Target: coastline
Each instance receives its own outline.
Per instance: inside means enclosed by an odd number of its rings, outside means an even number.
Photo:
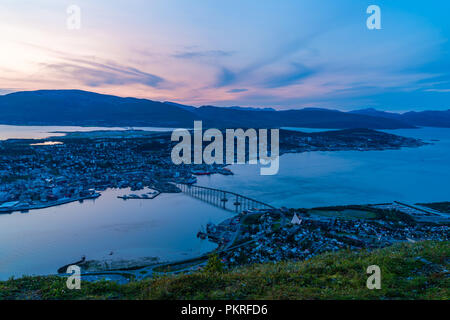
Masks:
[[[48,203],[36,206],[31,207],[27,209],[28,208],[17,208],[12,212],[17,211],[30,210],[37,209],[41,209],[49,207],[53,207],[61,205],[72,202],[75,202],[80,200],[92,198],[90,197],[84,197],[86,198],[67,199],[63,201],[59,201],[51,203]],[[172,265],[176,263],[177,262],[170,262],[172,263],[168,263],[168,265]],[[365,151],[363,150],[355,150],[358,151]],[[334,151],[338,151],[340,150],[336,150]],[[344,150],[342,151],[346,151],[348,150]],[[295,152],[293,153],[297,153],[299,152]]]
[[[315,208],[310,210],[302,209],[281,209],[251,210],[240,213],[221,222],[218,225],[207,227],[215,231],[209,231],[205,234],[207,239],[217,244],[217,248],[211,251],[195,257],[173,261],[156,261],[139,264],[139,259],[132,261],[122,261],[123,265],[113,269],[102,269],[107,261],[86,261],[79,265],[83,271],[81,275],[85,280],[92,281],[100,280],[99,276],[121,276],[129,280],[121,280],[127,282],[132,280],[137,281],[152,277],[155,274],[173,274],[194,272],[203,268],[211,255],[217,255],[224,258],[230,262],[234,262],[235,253],[247,249],[253,250],[258,244],[267,240],[284,228],[292,229],[291,235],[299,230],[289,218],[292,214],[299,215],[306,224],[311,222],[322,228],[328,223],[341,219],[361,224],[372,221],[377,224],[381,222],[386,223],[400,219],[406,223],[420,224],[424,222],[412,213],[407,216],[403,214],[390,216],[394,212],[390,213],[384,209],[380,209],[378,205],[368,205],[354,206],[346,206]],[[396,243],[402,242],[404,243],[431,240],[426,238],[413,240],[409,238],[401,240],[389,239],[385,236],[385,240],[375,239],[370,236],[370,244],[366,249],[370,250],[391,246]],[[262,216],[269,216],[262,225],[269,226],[265,231],[254,238],[246,238],[244,232],[245,227],[254,224]],[[344,235],[336,235],[336,239],[343,240],[350,245],[356,245],[351,251],[358,251],[365,246],[360,246],[362,242],[353,236]],[[446,219],[439,222],[432,223],[436,226],[450,225],[450,217],[445,213]],[[317,213],[321,211],[326,212],[334,212],[331,216]],[[244,266],[247,264],[233,263],[229,267]],[[281,214],[281,219],[277,220],[269,217]],[[367,210],[366,215],[362,216],[357,210]],[[350,216],[346,218],[338,215],[339,211]],[[92,264],[97,265],[98,269],[91,269]],[[378,214],[370,215],[370,209]],[[226,236],[230,229],[232,236]],[[63,277],[68,274],[58,274]],[[216,228],[223,231],[216,232]],[[355,212],[359,215],[352,216]],[[367,226],[373,231],[372,226]],[[312,211],[316,213],[311,216]],[[228,241],[223,242],[227,237]],[[308,259],[299,259],[303,261]],[[269,261],[260,261],[264,263]],[[329,251],[318,252],[324,253]]]
[[[19,207],[15,206],[9,209],[10,208],[6,208],[4,209],[0,208],[0,214],[10,214],[16,212],[26,212],[32,210],[44,209],[47,208],[54,207],[74,202],[79,201],[81,201],[91,199],[95,199],[101,196],[101,193],[95,193],[91,195],[83,196],[81,196],[76,198],[62,199],[57,201],[27,206],[21,206]]]

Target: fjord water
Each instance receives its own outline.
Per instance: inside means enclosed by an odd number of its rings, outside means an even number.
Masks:
[[[219,223],[232,215],[228,212],[216,208],[182,194],[162,194],[152,200],[118,200],[117,195],[129,194],[131,190],[108,190],[95,200],[86,200],[82,203],[76,202],[56,207],[31,211],[27,213],[0,214],[0,280],[6,280],[11,276],[55,274],[58,268],[64,265],[78,261],[84,254],[88,260],[123,259],[136,259],[146,257],[157,257],[164,261],[171,261],[194,257],[213,250],[216,246],[207,240],[201,240],[196,237],[198,231],[209,222]]]
[[[259,166],[235,165],[230,167],[236,175],[228,177],[217,175],[199,178],[198,184],[241,193],[275,206],[298,207],[310,207],[353,204],[382,203],[396,201],[404,201],[413,203],[424,202],[450,201],[450,128],[422,128],[420,129],[385,130],[386,132],[408,137],[419,138],[432,144],[416,148],[403,148],[399,150],[368,151],[310,152],[295,154],[286,154],[280,157],[279,174],[272,176],[260,176]],[[307,128],[300,131],[309,131]]]
[[[131,259],[143,257],[158,257],[163,260],[174,260],[191,257],[212,250],[216,245],[196,238],[197,231],[208,222],[220,222],[233,214],[180,194],[163,194],[152,200],[120,200],[116,196],[131,193],[127,190],[106,190],[99,199],[28,212],[0,215],[0,280],[27,274],[53,274],[61,266],[79,260],[83,254],[89,259]],[[275,206],[304,207],[389,202],[395,200],[413,202],[450,201],[450,129],[422,128],[423,129],[394,130],[389,132],[405,136],[420,138],[434,144],[416,148],[404,148],[400,150],[368,151],[315,152],[283,155],[280,160],[280,172],[273,176],[260,176],[258,167],[253,165],[231,166],[234,176],[215,175],[207,177],[199,177],[198,184],[240,193]],[[30,128],[8,126],[8,138],[37,137],[28,135]],[[33,129],[41,137],[47,137],[49,131],[73,131],[63,127],[42,127]],[[0,126],[0,138],[7,135]]]
[[[62,136],[65,134],[62,132],[84,132],[104,130],[126,130],[131,128],[117,127],[92,127],[70,126],[24,126],[4,125],[0,125],[0,140],[15,139],[42,139],[47,138],[51,136]],[[172,131],[173,128],[145,127],[132,127],[136,130],[153,131]]]

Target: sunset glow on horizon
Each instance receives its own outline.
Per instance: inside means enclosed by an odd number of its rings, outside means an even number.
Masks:
[[[369,107],[392,111],[436,109],[450,109],[450,73],[449,44],[450,28],[446,22],[450,4],[442,2],[441,9],[430,8],[422,1],[373,1],[382,8],[382,30],[368,30],[366,26],[366,9],[372,2],[347,0],[341,1],[264,1],[246,0],[214,1],[202,0],[194,1],[172,0],[97,1],[77,0],[67,1],[45,0],[37,1],[7,0],[0,3],[0,28],[2,32],[0,56],[0,94],[28,90],[51,89],[80,89],[101,93],[183,103],[198,106],[202,105],[270,107],[281,109],[320,107],[346,110]],[[67,7],[74,4],[81,9],[81,30],[68,30],[67,25]],[[401,6],[410,8],[407,14]]]

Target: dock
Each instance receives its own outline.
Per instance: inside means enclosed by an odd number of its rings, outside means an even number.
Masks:
[[[124,200],[151,200],[155,198],[161,194],[161,192],[157,191],[153,192],[151,192],[139,195],[138,195],[133,194],[129,195],[118,196],[116,197]]]
[[[62,205],[78,201],[81,202],[85,200],[92,199],[96,199],[102,195],[99,193],[94,193],[94,194],[72,198],[63,198],[59,200],[55,201],[41,203],[33,204],[22,204],[18,203],[17,205],[10,207],[0,208],[0,214],[4,213],[23,212],[27,212],[31,210],[43,209]]]

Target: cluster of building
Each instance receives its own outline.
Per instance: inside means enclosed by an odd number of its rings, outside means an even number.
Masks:
[[[216,226],[208,225],[207,234],[211,240],[217,242],[222,253],[223,262],[230,266],[248,263],[255,263],[274,262],[284,260],[304,260],[324,252],[345,249],[355,250],[364,248],[369,249],[384,247],[400,241],[408,241],[413,242],[423,240],[449,241],[450,236],[448,224],[419,223],[415,222],[384,219],[357,219],[353,220],[310,215],[298,215],[291,212],[278,209],[243,213]]]
[[[118,139],[102,137],[98,134],[89,139],[89,134],[76,138],[69,136],[60,139],[55,143],[20,140],[0,141],[0,212],[31,209],[98,196],[97,192],[109,188],[129,188],[137,190],[150,186],[164,192],[177,192],[168,182],[189,183],[196,183],[195,175],[224,174],[233,174],[222,165],[174,165],[170,156],[172,145],[169,134],[151,136],[132,131],[126,138]],[[334,132],[306,133],[282,130],[280,136],[280,144],[281,152],[298,152],[320,150],[356,150],[396,148],[403,146],[421,146],[421,141],[370,130],[352,129]]]
[[[375,150],[398,149],[402,147],[418,147],[426,144],[422,141],[417,139],[399,136],[368,129],[346,129],[348,130],[331,131],[308,133],[293,131],[282,130],[280,133],[280,143],[281,153],[293,153],[311,151],[342,151],[353,150],[366,151]]]
[[[149,143],[149,139],[66,139],[63,144],[45,145],[32,145],[19,141],[0,141],[0,212],[6,212],[31,209],[54,205],[98,196],[97,192],[110,188],[130,188],[135,191],[149,186],[162,192],[180,192],[177,188],[168,182],[195,183],[194,167],[183,165],[173,165],[170,156],[170,145],[164,140]],[[195,168],[203,173],[230,173],[221,167],[203,165]],[[158,148],[154,147],[154,143],[158,143]]]

